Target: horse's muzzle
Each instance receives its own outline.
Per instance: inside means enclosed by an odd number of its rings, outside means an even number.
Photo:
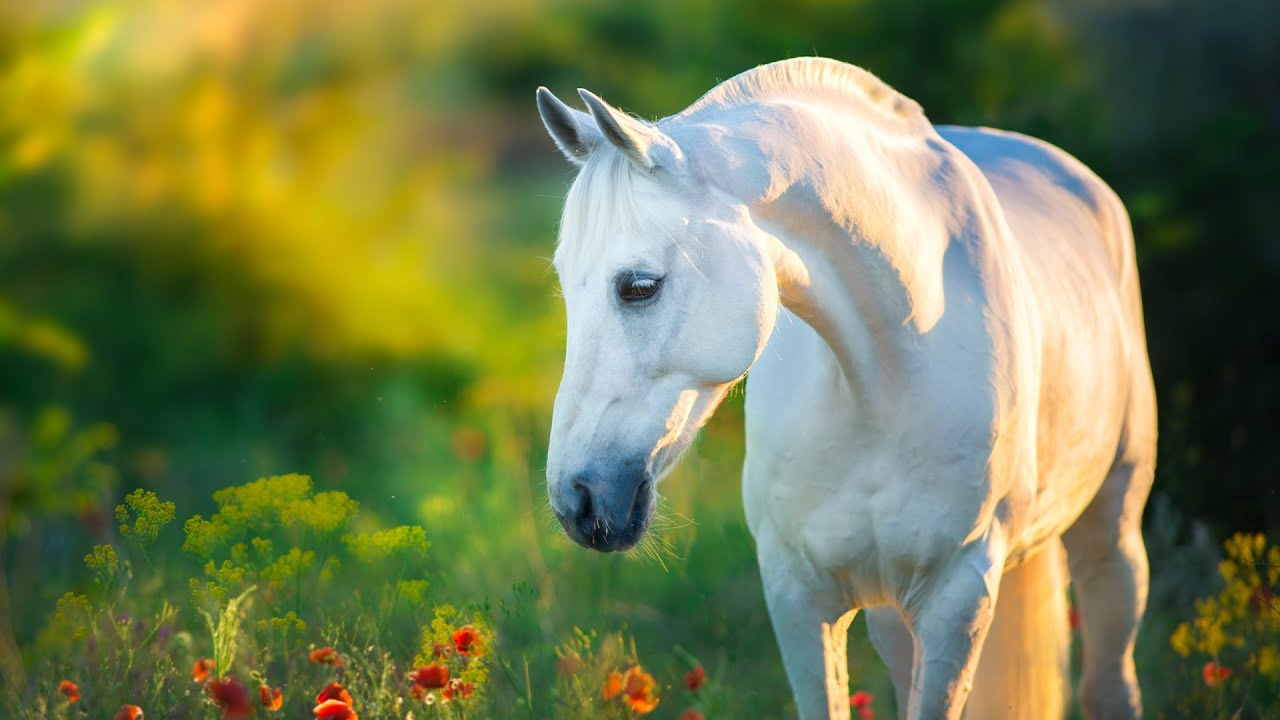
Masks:
[[[652,478],[646,470],[643,458],[636,458],[581,472],[561,482],[557,492],[553,493],[552,506],[557,518],[569,537],[585,547],[603,552],[624,551],[634,546],[647,528],[654,499]]]

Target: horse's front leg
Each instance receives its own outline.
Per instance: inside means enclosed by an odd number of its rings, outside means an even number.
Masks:
[[[914,653],[914,640],[898,609],[890,604],[866,608],[866,622],[870,639],[878,655],[888,668],[894,687],[899,717],[904,716],[909,703]]]
[[[1005,557],[1003,540],[991,540],[990,536],[966,547],[940,569],[911,588],[903,608],[905,620],[914,638],[914,662],[912,668],[910,697],[905,717],[911,720],[958,720],[962,715],[973,681],[980,653],[994,615],[994,609]]]
[[[830,574],[815,568],[809,560],[767,533],[762,533],[757,539],[757,549],[768,610],[801,720],[845,720],[849,717],[847,659],[847,638],[849,625],[857,614],[843,597]]]

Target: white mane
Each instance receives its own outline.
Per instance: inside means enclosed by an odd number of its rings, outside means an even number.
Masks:
[[[828,59],[812,57],[784,60],[756,67],[719,84],[683,111],[661,122],[682,121],[708,110],[728,109],[775,97],[801,94],[836,100],[863,100],[882,114],[910,125],[929,125],[928,121],[918,103],[896,91],[886,83],[862,68]]]

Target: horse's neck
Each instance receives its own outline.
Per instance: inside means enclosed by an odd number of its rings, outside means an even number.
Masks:
[[[761,186],[739,188],[756,224],[771,238],[783,305],[814,327],[832,348],[856,400],[867,405],[893,404],[892,394],[917,361],[918,337],[938,323],[944,308],[944,257],[953,242],[964,240],[976,208],[964,182],[955,182],[964,171],[956,151],[934,134],[911,133],[895,136],[891,129],[867,126],[865,117],[805,106],[781,108],[779,119],[756,124],[747,140],[759,153],[767,181]]]

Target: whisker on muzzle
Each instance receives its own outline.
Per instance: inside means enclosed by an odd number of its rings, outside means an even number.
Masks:
[[[696,522],[681,513],[663,505],[658,495],[648,529],[635,548],[637,552],[627,554],[635,561],[643,564],[655,563],[668,570],[665,559],[678,560],[684,559],[677,553],[673,539],[667,534],[673,531],[696,525]]]
[[[556,533],[562,532],[560,522],[553,507],[552,507],[549,499],[538,507],[536,514],[539,522],[543,525],[546,530]]]

